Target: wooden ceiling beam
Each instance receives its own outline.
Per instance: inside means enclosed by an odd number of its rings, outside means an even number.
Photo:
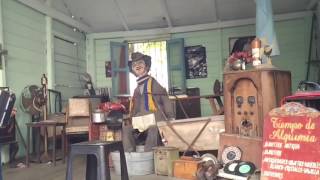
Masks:
[[[122,24],[126,31],[130,31],[129,27],[128,26],[127,20],[124,14],[119,5],[117,0],[113,0],[115,7],[117,10],[118,15]]]
[[[310,0],[306,8],[307,10],[311,10],[316,6],[319,1],[320,0]]]
[[[217,5],[217,1],[215,0],[213,0],[213,4],[214,18],[214,20],[213,18],[214,22],[219,21],[219,15]]]
[[[168,7],[167,0],[161,0],[162,7],[165,17],[165,19],[168,25],[168,27],[171,27],[169,28],[173,27],[171,19],[169,13]]]

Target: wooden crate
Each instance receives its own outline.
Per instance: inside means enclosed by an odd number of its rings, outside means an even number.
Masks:
[[[239,147],[242,153],[241,160],[245,161],[249,161],[253,163],[254,163],[258,170],[261,166],[262,146],[262,138],[258,137],[248,137],[236,135],[235,134],[221,133],[220,136],[220,146],[218,154],[218,157],[221,161],[221,156],[223,149],[229,146],[234,146]]]
[[[187,179],[192,180],[197,180],[197,176],[196,175],[197,171],[201,166],[203,163],[204,162],[199,159],[197,159],[190,157],[181,157],[181,159],[175,160],[173,169],[174,168],[173,173],[174,171],[174,177],[179,178]]]
[[[179,159],[179,152],[178,148],[172,147],[157,147],[155,148],[154,149],[154,158],[155,174],[158,175],[164,175],[173,176],[173,162],[178,159]]]
[[[205,150],[217,150],[219,147],[219,133],[224,132],[224,116],[213,116],[187,119],[171,121],[163,121],[157,122],[157,126],[158,126],[161,137],[166,141],[165,146],[173,147],[177,147],[180,151],[184,151],[187,149],[188,145],[192,143],[195,138],[200,132],[201,130],[208,121],[210,121],[205,128],[201,133],[196,141],[191,148],[198,151]]]

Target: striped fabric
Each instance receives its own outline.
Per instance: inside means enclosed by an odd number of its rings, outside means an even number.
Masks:
[[[153,78],[150,77],[149,79],[144,82],[144,89],[145,103],[144,101],[145,106],[145,110],[147,111],[156,112],[157,110],[157,108],[156,108],[154,100],[152,96],[152,84]]]

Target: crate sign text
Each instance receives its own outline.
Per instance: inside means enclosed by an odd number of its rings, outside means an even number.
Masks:
[[[263,144],[261,171],[261,179],[264,180],[285,179],[314,180],[320,180],[320,113],[314,109],[308,108],[300,104],[292,102],[293,103],[288,103],[279,108],[273,109],[267,116],[264,121]]]

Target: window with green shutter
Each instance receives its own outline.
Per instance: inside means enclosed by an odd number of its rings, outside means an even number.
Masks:
[[[129,78],[128,80],[129,75],[128,60],[128,43],[111,42],[110,46],[111,50],[111,61],[112,81],[112,97],[114,97],[118,95],[128,95],[129,93]]]
[[[167,49],[168,67],[168,71],[169,93],[172,94],[179,94],[186,93],[186,80],[184,53],[184,39],[180,38],[182,39],[176,39],[168,40],[167,43]]]

